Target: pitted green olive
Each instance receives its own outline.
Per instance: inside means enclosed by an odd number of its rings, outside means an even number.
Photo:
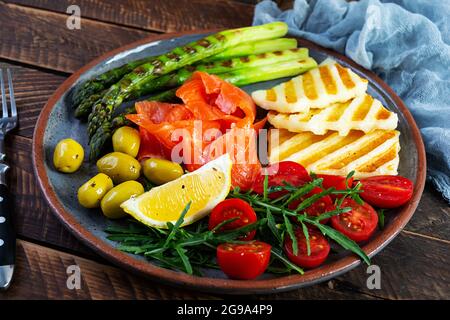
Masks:
[[[121,152],[125,153],[133,157],[136,157],[138,153],[140,145],[140,137],[139,132],[135,129],[127,126],[123,126],[116,130],[113,135],[112,138],[113,147],[114,151]]]
[[[143,168],[143,172],[146,178],[152,182],[159,185],[163,184],[176,179],[182,176],[184,172],[181,166],[177,163],[162,159],[153,158],[149,158],[142,162]]]
[[[113,188],[105,195],[101,201],[101,207],[103,214],[107,217],[111,219],[116,219],[121,218],[127,215],[120,206],[124,202],[134,196],[138,196],[144,193],[144,188],[139,182],[135,181],[127,181],[118,185]]]
[[[94,208],[99,207],[102,199],[109,190],[113,188],[113,182],[110,177],[102,173],[100,173],[93,177],[81,186],[78,190],[77,196],[79,202],[83,207],[90,208]]]
[[[53,162],[56,169],[61,172],[68,173],[73,173],[79,169],[84,159],[84,151],[82,146],[76,141],[72,139],[64,139],[59,141],[55,148],[53,158]]]
[[[112,152],[104,156],[97,161],[97,167],[100,172],[105,174],[109,176],[114,182],[116,184],[131,180],[135,180],[139,177],[140,173],[141,167],[140,163],[135,159],[129,155],[121,152]]]

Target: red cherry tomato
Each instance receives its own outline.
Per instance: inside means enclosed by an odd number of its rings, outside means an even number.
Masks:
[[[372,205],[382,208],[394,208],[403,205],[411,199],[413,192],[413,183],[409,179],[399,176],[392,176],[385,175],[381,176],[376,176],[360,180],[362,193],[359,196]]]
[[[228,243],[220,244],[217,248],[217,262],[223,272],[229,277],[233,279],[250,280],[255,278],[264,273],[269,263],[270,259],[271,246],[269,244],[259,241],[252,241],[245,244],[236,244]]]
[[[295,162],[291,161],[284,161],[274,164],[270,165],[269,167],[265,168],[261,175],[258,176],[253,184],[252,189],[255,193],[263,195],[265,174],[269,175],[268,176],[268,187],[278,186],[282,186],[286,183],[290,184],[294,186],[300,186],[312,180],[305,168],[301,165]],[[275,199],[285,194],[285,191],[271,193],[269,196],[271,199]]]
[[[326,212],[331,211],[335,209],[335,207],[331,198],[328,194],[315,202],[304,210],[308,216],[316,217]],[[305,196],[301,198],[290,203],[288,207],[292,210],[295,210],[301,202],[315,194],[322,192],[322,189],[316,186],[312,191]],[[321,220],[321,223],[326,224],[330,219]]]
[[[212,211],[209,218],[208,228],[211,230],[219,224],[224,221],[234,218],[238,218],[238,219],[225,225],[221,227],[219,231],[230,230],[239,228],[257,221],[257,217],[254,210],[248,203],[243,200],[239,199],[228,199],[219,203]],[[245,236],[240,239],[244,240],[251,240],[255,237],[256,230],[253,230]]]
[[[313,268],[318,266],[323,263],[326,259],[330,251],[330,246],[328,242],[324,236],[318,231],[314,229],[308,229],[310,244],[310,249],[311,251],[309,257],[307,254],[307,248],[306,239],[301,229],[296,229],[295,233],[298,245],[298,250],[297,255],[294,255],[293,250],[293,244],[292,240],[289,235],[285,234],[284,249],[286,254],[290,261],[299,266],[305,268]]]
[[[335,175],[321,174],[317,174],[317,178],[322,178],[323,180],[322,186],[326,189],[333,187],[337,190],[345,190],[347,189],[346,184],[346,177],[342,176]],[[353,183],[353,178],[348,179],[348,187],[352,187]],[[339,195],[332,195],[330,196],[334,199],[339,197]]]
[[[352,199],[347,198],[342,202],[342,207],[352,207],[351,211],[340,214],[331,218],[331,223],[333,228],[342,233],[351,239],[357,242],[366,241],[374,232],[378,223],[378,216],[375,210],[367,203],[360,205]]]

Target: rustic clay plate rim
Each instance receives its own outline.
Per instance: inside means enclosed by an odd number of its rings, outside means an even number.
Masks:
[[[218,30],[199,30],[201,31],[167,34],[148,37],[111,51],[97,58],[70,76],[54,93],[43,108],[37,121],[34,133],[32,154],[35,173],[40,187],[49,205],[64,225],[78,238],[98,253],[123,268],[142,274],[160,282],[212,292],[235,294],[267,293],[290,290],[328,280],[352,269],[362,263],[355,255],[350,255],[316,269],[311,270],[302,275],[292,275],[271,279],[243,281],[193,276],[159,267],[147,261],[135,259],[129,255],[114,248],[94,235],[76,221],[74,217],[62,205],[51,185],[44,164],[44,135],[50,113],[58,100],[76,81],[83,73],[110,57],[122,52],[150,42],[175,38],[191,34],[204,33]],[[371,258],[385,247],[404,227],[413,215],[418,204],[425,185],[426,169],[426,161],[424,145],[418,128],[411,114],[402,101],[391,88],[373,73],[361,67],[346,57],[333,51],[319,46],[307,40],[299,39],[299,45],[309,47],[335,57],[351,66],[373,82],[391,99],[402,112],[412,131],[412,136],[418,152],[418,170],[412,199],[396,214],[397,218],[387,225],[384,230],[362,248]]]

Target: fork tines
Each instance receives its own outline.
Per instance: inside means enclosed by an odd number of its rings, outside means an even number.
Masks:
[[[8,108],[8,104],[5,86],[5,81],[4,76],[3,69],[0,69],[0,85],[2,105],[2,117],[0,122],[2,131],[5,130],[3,133],[5,133],[15,127],[17,123],[17,109],[14,97],[14,91],[12,83],[12,77],[11,72],[8,67],[6,70],[8,85],[10,111]]]

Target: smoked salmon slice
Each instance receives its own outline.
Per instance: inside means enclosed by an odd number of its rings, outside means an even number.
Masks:
[[[179,156],[189,171],[193,171],[210,161],[225,153],[229,153],[233,161],[232,174],[232,187],[239,187],[244,190],[248,190],[259,173],[261,166],[257,156],[256,137],[257,131],[265,125],[265,118],[254,125],[256,114],[256,107],[251,97],[242,90],[213,75],[202,72],[195,72],[192,77],[188,80],[177,90],[176,95],[182,100],[184,104],[173,104],[154,101],[145,101],[136,103],[136,114],[127,115],[127,118],[139,126],[145,133],[140,136],[144,137],[141,143],[140,158],[152,153],[158,156],[162,156],[177,162]],[[154,143],[152,147],[145,146]],[[229,146],[234,147],[230,151]]]

